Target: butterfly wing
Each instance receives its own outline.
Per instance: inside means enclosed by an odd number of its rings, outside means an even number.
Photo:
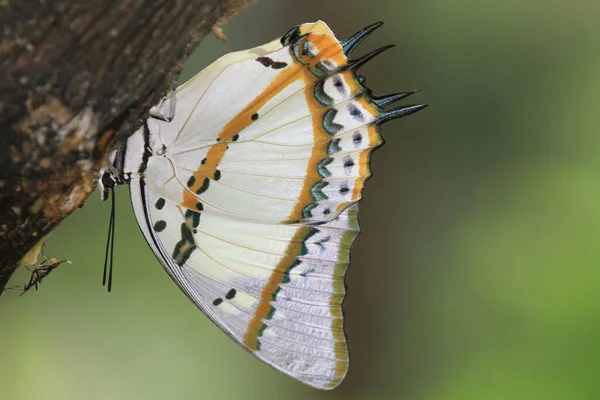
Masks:
[[[161,178],[147,181],[158,191],[170,191],[169,198],[190,210],[200,203],[205,211],[232,214],[257,221],[279,223],[304,222],[319,222],[333,219],[346,207],[360,199],[365,182],[370,175],[369,164],[371,151],[382,143],[378,126],[390,118],[416,110],[408,106],[398,110],[384,110],[371,98],[370,91],[361,84],[355,70],[363,61],[349,61],[340,42],[318,23],[309,25],[310,29],[298,28],[286,46],[269,44],[270,53],[261,48],[232,58],[237,62],[225,63],[220,61],[184,85],[177,93],[178,111],[171,122],[149,120],[150,136],[166,148],[167,158],[150,158],[146,174]]]
[[[369,176],[369,160],[372,150],[383,142],[377,128],[384,121],[416,111],[418,106],[392,110],[382,108],[358,78],[355,69],[375,53],[353,62],[346,55],[361,38],[340,43],[322,21],[295,28],[280,40],[252,50],[225,56],[177,90],[177,112],[172,122],[149,120],[144,135],[145,149],[140,174],[131,178],[131,195],[136,216],[148,242],[169,274],[186,294],[211,320],[262,361],[305,383],[321,389],[335,388],[347,373],[348,355],[343,326],[342,303],[345,295],[344,280],[351,245],[359,230],[356,203],[361,197],[364,183]]]
[[[317,226],[301,224],[266,224],[215,213],[202,213],[187,209],[162,197],[150,189],[143,178],[131,181],[131,195],[137,219],[148,242],[173,279],[193,302],[216,324],[232,338],[266,363],[301,381],[318,388],[330,388],[336,386],[345,375],[348,364],[348,354],[343,327],[342,302],[345,295],[344,277],[349,261],[349,252],[352,242],[358,233],[357,210],[355,206],[349,208],[333,221]]]

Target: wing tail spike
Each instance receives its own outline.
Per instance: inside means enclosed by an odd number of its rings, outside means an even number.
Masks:
[[[395,47],[395,45],[390,45],[384,46],[373,51],[355,60],[349,60],[348,65],[347,63],[347,68],[354,69],[356,70],[376,56],[389,49]]]
[[[386,111],[383,112],[377,121],[377,125],[381,125],[389,121],[409,115],[419,111],[427,107],[429,105],[408,105],[405,106]]]
[[[356,47],[368,36],[374,31],[383,25],[383,22],[379,21],[364,28],[345,40],[341,42],[343,51],[346,56],[349,56]]]
[[[408,97],[420,91],[421,90],[415,90],[411,91],[403,92],[380,96],[371,96],[372,100],[380,107],[384,107],[394,103],[400,100]]]

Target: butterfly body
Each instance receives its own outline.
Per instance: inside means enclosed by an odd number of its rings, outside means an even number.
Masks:
[[[146,240],[171,277],[187,295],[220,329],[264,362],[305,383],[324,390],[337,386],[346,374],[349,359],[343,325],[344,276],[349,263],[349,250],[359,231],[357,203],[369,174],[370,152],[382,143],[378,125],[389,119],[417,111],[421,105],[389,110],[380,107],[355,72],[362,61],[349,61],[348,54],[362,37],[339,42],[323,22],[298,26],[278,40],[257,48],[227,55],[178,88],[171,98],[154,108],[151,115],[163,116],[177,96],[177,109],[170,118],[151,118],[110,156],[111,167],[101,181],[128,182],[135,214]]]

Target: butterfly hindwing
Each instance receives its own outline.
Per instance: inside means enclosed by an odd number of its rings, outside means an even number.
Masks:
[[[308,384],[322,388],[332,387],[341,381],[347,370],[348,356],[343,326],[342,304],[345,294],[344,275],[348,265],[350,245],[358,233],[357,208],[351,207],[330,223],[316,226],[304,225],[264,224],[216,213],[202,213],[184,209],[179,205],[160,197],[149,188],[143,180],[132,180],[131,193],[137,218],[151,246],[173,279],[199,308],[235,340],[268,364]]]

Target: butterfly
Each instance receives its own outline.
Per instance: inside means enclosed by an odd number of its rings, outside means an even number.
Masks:
[[[383,123],[419,111],[423,104],[389,108],[391,104],[415,92],[407,92],[378,97],[371,94],[356,70],[390,45],[356,59],[348,58],[357,45],[382,23],[370,25],[346,40],[339,41],[323,21],[299,25],[277,40],[255,48],[225,55],[164,98],[151,112],[145,124],[110,154],[108,167],[101,172],[99,186],[104,200],[115,185],[128,183],[136,219],[151,249],[173,280],[198,308],[236,342],[271,367],[318,389],[334,389],[347,374],[349,359],[343,321],[344,277],[349,264],[349,251],[359,231],[358,204],[370,172],[369,166],[372,150],[383,143],[378,129]]]

